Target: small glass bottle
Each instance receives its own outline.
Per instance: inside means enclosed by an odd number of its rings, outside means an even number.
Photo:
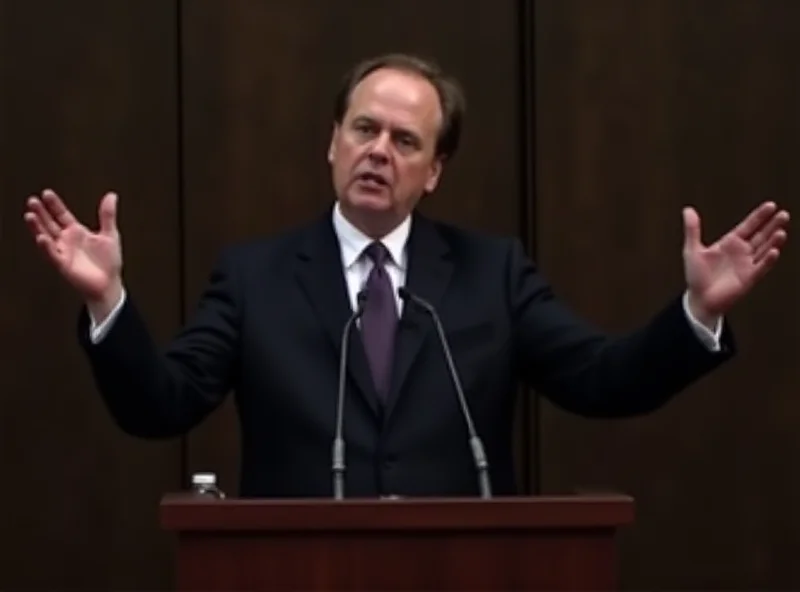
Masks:
[[[207,472],[202,472],[192,474],[192,491],[195,495],[210,496],[219,499],[224,499],[225,495],[223,491],[218,488],[216,474]]]

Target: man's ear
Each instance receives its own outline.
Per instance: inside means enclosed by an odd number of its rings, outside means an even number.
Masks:
[[[425,191],[428,193],[433,193],[439,182],[443,169],[444,164],[442,157],[437,157],[433,162],[431,166],[431,171],[425,185]]]
[[[332,163],[335,157],[336,151],[336,145],[339,133],[340,133],[340,128],[338,123],[334,123],[331,135],[327,157],[329,164],[333,164]]]

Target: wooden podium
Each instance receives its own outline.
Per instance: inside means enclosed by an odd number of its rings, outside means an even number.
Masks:
[[[305,499],[301,500],[217,499],[172,493],[164,497],[160,506],[162,527],[176,535],[177,585],[178,590],[384,591],[471,590],[607,590],[617,588],[616,530],[633,521],[633,500],[625,496],[608,495],[586,496],[439,499]]]

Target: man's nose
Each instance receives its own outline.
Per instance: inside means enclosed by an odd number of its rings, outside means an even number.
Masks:
[[[389,157],[389,152],[391,145],[391,139],[389,133],[382,133],[376,137],[370,148],[369,155],[371,159],[377,162],[386,162]]]

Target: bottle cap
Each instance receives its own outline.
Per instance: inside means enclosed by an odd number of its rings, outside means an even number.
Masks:
[[[193,485],[214,485],[216,482],[216,476],[214,473],[206,472],[199,473],[194,473],[192,476],[192,481]]]

